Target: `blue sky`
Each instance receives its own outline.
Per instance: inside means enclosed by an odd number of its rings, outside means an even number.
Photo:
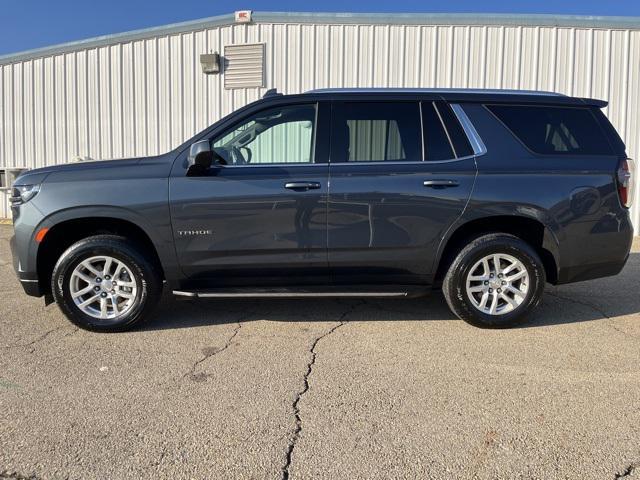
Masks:
[[[318,2],[281,0],[277,1],[244,0],[240,2],[213,0],[157,0],[153,1],[127,0],[80,1],[76,0],[6,0],[0,3],[0,55],[80,39],[217,15],[244,9],[260,11],[332,11],[373,12],[473,12],[496,13],[533,13],[630,16],[640,16],[640,0],[568,0],[532,0],[507,2],[498,0],[395,0],[391,1],[373,0],[354,2],[346,2],[342,0],[325,0]]]

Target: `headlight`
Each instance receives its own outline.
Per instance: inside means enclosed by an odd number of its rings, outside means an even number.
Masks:
[[[11,205],[19,205],[27,202],[30,200],[39,192],[40,187],[39,183],[34,185],[28,185],[14,186],[12,189],[12,194],[10,198]]]

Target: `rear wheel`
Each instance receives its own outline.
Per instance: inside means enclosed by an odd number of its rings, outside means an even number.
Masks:
[[[545,283],[545,272],[539,256],[531,246],[517,237],[506,234],[488,234],[475,239],[461,250],[449,268],[443,284],[443,291],[448,304],[453,312],[460,318],[475,326],[490,328],[497,328],[510,326],[522,321],[530,311],[538,305],[541,299]]]
[[[147,318],[160,297],[162,289],[162,281],[153,263],[133,244],[124,237],[109,235],[98,235],[78,241],[63,253],[54,268],[52,276],[52,290],[54,298],[65,315],[75,324],[84,329],[106,332],[127,330],[138,324]]]

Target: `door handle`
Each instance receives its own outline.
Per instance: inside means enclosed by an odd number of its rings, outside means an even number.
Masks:
[[[302,190],[319,189],[321,186],[319,182],[288,182],[284,185],[286,189],[298,190]]]
[[[425,180],[422,184],[426,187],[436,188],[440,188],[455,187],[459,185],[459,182],[455,180],[445,179],[436,179],[434,180]]]

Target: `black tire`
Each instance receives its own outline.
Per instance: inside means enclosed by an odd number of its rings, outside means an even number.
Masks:
[[[159,301],[163,288],[162,277],[153,261],[143,254],[141,248],[126,238],[114,235],[97,235],[80,240],[67,249],[58,260],[53,270],[51,282],[51,288],[53,296],[59,307],[68,319],[77,326],[87,330],[101,332],[119,332],[131,329],[147,319]],[[75,268],[83,261],[93,256],[108,256],[124,263],[131,273],[137,285],[135,297],[129,310],[115,318],[102,320],[94,317],[82,311],[75,303],[71,295],[71,276]]]
[[[483,328],[503,328],[512,326],[523,321],[527,315],[540,303],[546,280],[544,267],[539,256],[531,246],[519,238],[509,234],[496,233],[484,235],[474,239],[460,251],[450,266],[443,282],[443,293],[448,304],[453,313],[461,319],[475,326]],[[522,302],[510,312],[499,315],[484,313],[472,303],[466,289],[466,280],[475,264],[485,257],[494,253],[511,255],[521,262],[529,275],[529,288]]]

